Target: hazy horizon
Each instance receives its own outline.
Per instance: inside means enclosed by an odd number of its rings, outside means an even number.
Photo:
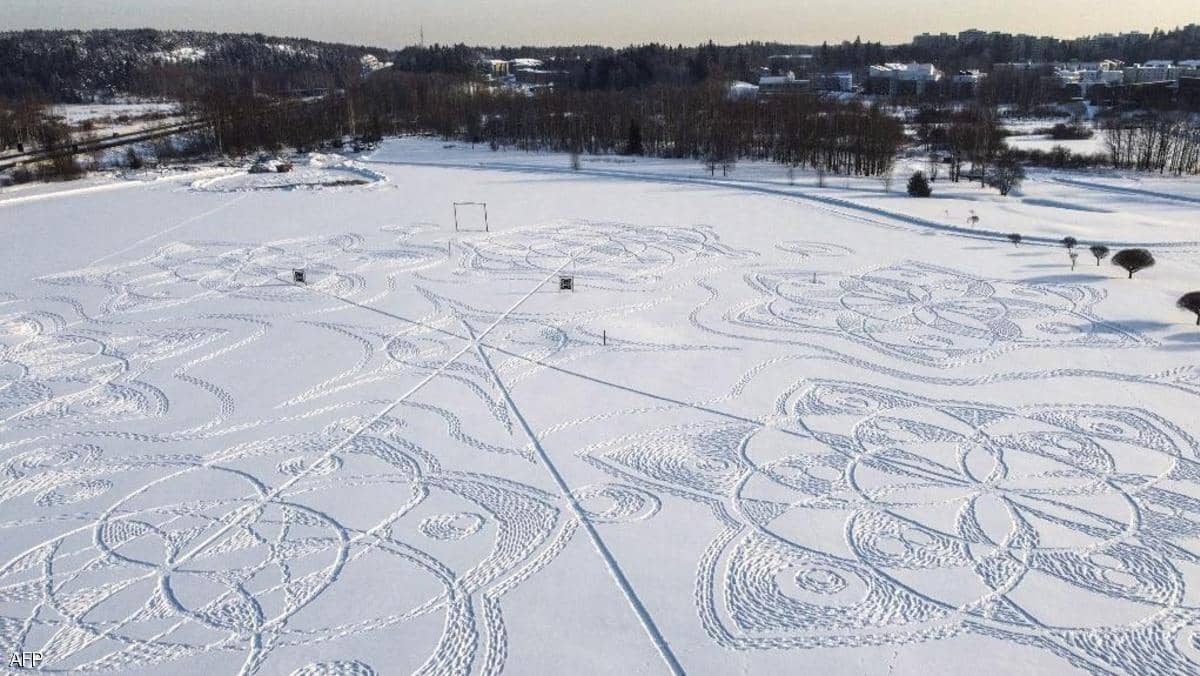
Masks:
[[[757,41],[803,44],[835,43],[856,38],[893,44],[902,43],[923,32],[956,32],[969,28],[1069,38],[1093,34],[1168,29],[1200,20],[1193,0],[1164,0],[1151,8],[1139,7],[1134,17],[1127,2],[1063,0],[1048,5],[1040,0],[1013,0],[1006,5],[969,6],[938,0],[911,0],[897,13],[895,4],[876,0],[814,0],[803,6],[780,0],[745,0],[735,9],[714,0],[650,0],[639,3],[551,2],[547,0],[510,0],[499,13],[487,9],[496,5],[478,0],[426,3],[403,0],[349,0],[335,5],[324,0],[208,0],[128,0],[80,3],[76,0],[6,0],[6,11],[0,18],[0,29],[146,28],[261,33],[391,48],[416,44],[423,25],[426,43],[489,45],[548,45],[593,44],[620,46],[652,42],[694,44],[711,40],[722,44]]]

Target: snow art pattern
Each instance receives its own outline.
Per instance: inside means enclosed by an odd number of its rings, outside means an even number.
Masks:
[[[41,651],[46,671],[289,673],[295,676],[530,671],[513,643],[545,630],[519,617],[539,605],[602,598],[618,611],[596,625],[626,627],[668,671],[699,657],[678,655],[683,636],[738,659],[781,651],[907,646],[975,635],[1020,644],[1091,672],[1167,673],[1198,670],[1200,457],[1184,421],[1166,419],[1149,405],[1088,403],[1093,391],[1080,387],[1076,403],[1009,406],[979,388],[1008,379],[1050,388],[1071,378],[1195,397],[1200,371],[1180,368],[1155,376],[1105,369],[929,375],[929,370],[997,362],[1000,354],[1045,347],[1140,348],[1155,341],[1099,317],[1103,291],[1079,284],[1004,282],[913,261],[818,275],[805,266],[829,259],[846,270],[856,252],[844,244],[796,239],[754,251],[733,246],[708,226],[674,227],[606,222],[558,222],[448,238],[423,225],[384,225],[375,231],[272,240],[179,238],[129,256],[39,277],[28,295],[0,295],[0,642],[7,651]],[[639,542],[648,532],[686,562],[675,586],[645,594],[656,559]],[[695,380],[694,393],[669,392],[643,373],[660,367]],[[609,330],[673,303],[645,334]],[[595,355],[635,360],[639,368],[617,375],[596,367]],[[547,575],[582,561],[590,577],[550,584]],[[737,366],[734,378],[697,372],[720,358]],[[562,271],[578,275],[574,295],[551,288]],[[195,191],[252,190],[211,181]],[[290,284],[289,270],[303,267],[310,283]],[[268,393],[257,380],[263,372],[282,385]],[[562,611],[588,621],[592,607]],[[879,383],[911,382],[913,393]]]

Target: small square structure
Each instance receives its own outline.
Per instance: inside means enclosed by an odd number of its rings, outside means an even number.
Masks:
[[[292,274],[293,282],[299,284],[306,284],[306,273],[305,269],[293,269]]]
[[[574,282],[572,276],[561,276],[559,279],[559,291],[573,291]]]

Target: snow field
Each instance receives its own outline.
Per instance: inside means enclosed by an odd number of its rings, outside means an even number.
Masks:
[[[1197,426],[1200,335],[1172,301],[1196,284],[1198,240],[1186,201],[1200,195],[1190,182],[1130,182],[1123,177],[1037,176],[1007,202],[966,185],[946,186],[937,200],[908,200],[869,180],[787,183],[783,168],[745,165],[727,180],[707,180],[697,165],[672,161],[590,162],[572,173],[564,156],[499,153],[401,139],[349,165],[318,159],[309,190],[277,190],[247,174],[0,203],[0,227],[22,250],[0,270],[0,636],[12,650],[44,650],[46,668],[134,673],[482,673],[562,670],[602,673],[828,671],[862,673],[1041,671],[1185,672],[1199,668]],[[1160,263],[1133,279],[1082,254],[1074,272],[1056,238],[1151,243]],[[492,233],[453,232],[453,201],[488,201]],[[370,185],[329,185],[328,171],[373,172]],[[1017,230],[1035,240],[1018,248],[992,235]],[[292,267],[309,270],[308,287],[287,282]],[[576,292],[557,291],[558,274],[575,275]],[[979,232],[962,232],[969,209],[980,215]]]

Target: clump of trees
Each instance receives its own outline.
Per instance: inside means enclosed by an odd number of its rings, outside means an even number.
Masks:
[[[1002,196],[1006,196],[1013,190],[1019,188],[1026,176],[1025,170],[1016,156],[1011,153],[1005,152],[1000,155],[995,164],[992,176],[988,179],[988,183],[999,191]]]
[[[1024,165],[1060,169],[1080,169],[1111,166],[1111,156],[1105,153],[1075,153],[1060,145],[1057,145],[1048,150],[1016,148],[1010,148],[1007,152]]]
[[[930,197],[932,193],[932,189],[924,172],[920,171],[916,171],[911,176],[907,185],[907,192],[910,196],[923,198]]]
[[[48,106],[42,101],[35,98],[24,97],[13,100],[0,99],[0,150],[15,149],[26,151],[39,150],[54,150],[66,147],[70,141],[70,130],[60,119],[50,115]]]
[[[1056,140],[1084,140],[1092,138],[1094,131],[1086,125],[1076,122],[1068,123],[1057,123],[1047,131],[1049,138]]]
[[[1197,326],[1200,326],[1200,291],[1194,291],[1185,294],[1178,299],[1176,304],[1178,308],[1191,312],[1197,315]]]
[[[1195,116],[1186,113],[1160,110],[1143,112],[1133,116],[1111,116],[1101,123],[1113,165],[1119,168],[1153,171],[1178,175],[1200,173],[1200,125]]]
[[[1128,278],[1131,280],[1135,272],[1151,267],[1155,264],[1155,260],[1152,254],[1146,249],[1134,248],[1129,249],[1124,249],[1116,253],[1112,258],[1112,263],[1124,269],[1128,272]]]

